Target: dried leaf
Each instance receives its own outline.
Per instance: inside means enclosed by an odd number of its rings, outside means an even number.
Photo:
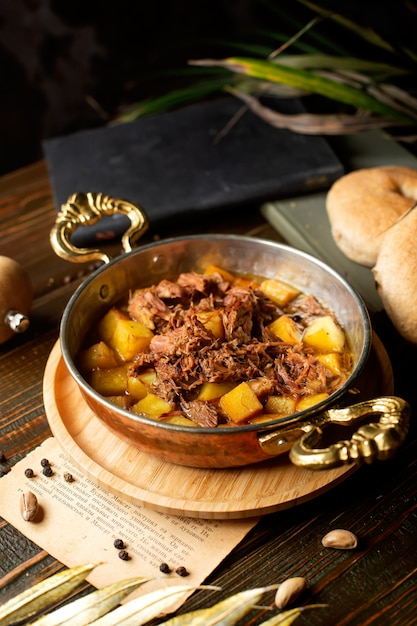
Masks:
[[[396,122],[413,123],[414,121],[411,117],[396,110],[375,98],[362,89],[358,89],[349,85],[332,80],[327,77],[321,76],[316,73],[279,64],[275,62],[237,57],[231,57],[221,60],[207,59],[189,62],[194,65],[224,67],[233,72],[254,77],[263,80],[287,84],[310,93],[314,93],[350,106],[368,111],[386,118],[390,118]]]
[[[271,125],[277,128],[284,128],[300,134],[324,134],[329,135],[352,134],[376,128],[381,128],[392,125],[392,121],[385,119],[355,115],[329,114],[314,114],[306,113],[290,115],[291,114],[282,114],[264,105],[256,98],[233,89],[229,88],[228,91],[243,101],[252,112]]]
[[[157,617],[169,611],[175,601],[182,597],[186,598],[195,588],[183,585],[181,586],[173,586],[151,592],[130,601],[92,623],[91,626],[140,626]]]
[[[237,593],[220,602],[206,609],[201,609],[178,616],[174,617],[163,623],[164,626],[231,626],[248,613],[259,601],[264,593],[277,588],[277,585],[252,589]]]
[[[85,579],[88,575],[98,564],[86,564],[61,571],[28,589],[12,598],[0,607],[0,622],[1,626],[8,626],[14,623],[28,618],[32,616],[54,602],[58,601],[66,596]]]
[[[63,606],[41,617],[35,621],[31,622],[30,626],[86,626],[112,610],[124,599],[137,588],[152,579],[141,577],[127,579],[108,585],[85,596]]]
[[[306,610],[317,608],[322,608],[328,605],[316,604],[318,605],[308,605],[288,610],[280,613],[276,615],[261,623],[260,626],[290,626],[298,618],[300,614]]]

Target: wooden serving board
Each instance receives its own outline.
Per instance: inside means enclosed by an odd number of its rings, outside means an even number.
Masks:
[[[190,468],[164,462],[135,448],[112,434],[94,414],[85,402],[74,380],[67,370],[57,342],[49,356],[44,375],[44,400],[46,415],[53,434],[71,461],[88,477],[103,488],[127,501],[147,506],[164,513],[208,519],[247,518],[266,514],[288,508],[313,498],[334,487],[358,469],[359,465],[352,464],[329,470],[314,471],[296,467],[290,462],[287,454],[262,463],[241,468],[213,469]],[[390,361],[382,344],[376,336],[365,374],[374,395],[391,395],[393,391],[393,376]]]

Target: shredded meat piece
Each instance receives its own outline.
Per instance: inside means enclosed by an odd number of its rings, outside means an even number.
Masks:
[[[324,308],[314,296],[308,295],[297,299],[287,305],[286,312],[287,314],[301,320],[304,327],[308,325],[313,319],[326,315],[332,314],[332,312]]]
[[[216,408],[210,403],[198,400],[188,402],[182,401],[181,407],[187,417],[200,426],[205,427],[216,427],[219,423],[219,416]]]
[[[283,313],[292,316],[303,329],[313,317],[331,314],[314,297],[301,295],[281,311],[261,290],[229,284],[220,274],[201,275],[194,272],[181,274],[176,282],[165,280],[147,289],[138,290],[131,294],[128,305],[128,311],[132,318],[141,321],[155,331],[148,350],[137,355],[131,369],[137,374],[152,366],[158,375],[154,387],[155,393],[175,406],[173,413],[181,411],[199,426],[216,427],[222,418],[215,401],[201,401],[196,396],[197,390],[204,383],[247,381],[261,402],[273,393],[301,397],[313,392],[328,391],[335,382],[329,384],[329,373],[313,354],[312,350],[302,344],[294,345],[281,341],[268,329],[268,325]],[[224,329],[224,339],[217,336],[197,317],[202,312],[218,312]]]

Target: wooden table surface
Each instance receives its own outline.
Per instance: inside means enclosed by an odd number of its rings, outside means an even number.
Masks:
[[[298,618],[296,624],[344,625],[385,624],[406,626],[417,622],[417,433],[413,414],[408,439],[394,459],[362,467],[337,487],[309,502],[263,517],[247,537],[210,576],[206,582],[222,586],[222,597],[247,588],[279,582],[291,576],[304,576],[309,586],[297,604],[324,603],[328,608],[308,612]],[[40,162],[0,178],[0,254],[14,258],[26,268],[33,284],[34,296],[29,330],[0,346],[0,448],[6,459],[3,470],[16,463],[51,435],[43,406],[42,381],[46,361],[59,333],[59,323],[67,301],[78,284],[92,271],[91,267],[71,264],[57,258],[50,247],[49,232],[54,222],[55,210],[45,163]],[[0,595],[3,600],[65,567],[4,521],[0,519]],[[379,313],[372,321],[388,352],[394,370],[395,392],[415,406],[417,401],[416,364],[417,350],[398,336],[384,313]],[[239,211],[239,217],[218,215],[194,224],[182,223],[166,232],[151,229],[145,237],[145,242],[161,237],[199,232],[228,232],[245,233],[281,241],[280,235],[267,224],[255,207]],[[359,547],[352,551],[336,551],[322,548],[321,537],[334,527],[352,530],[359,538]],[[205,598],[197,593],[189,599],[180,612],[202,607]],[[269,616],[254,610],[242,623],[256,625]],[[87,583],[80,593],[89,588]]]

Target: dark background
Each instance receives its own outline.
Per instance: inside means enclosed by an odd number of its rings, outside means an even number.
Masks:
[[[146,97],[163,93],[176,86],[175,79],[166,74],[166,70],[185,67],[188,59],[210,56],[221,58],[226,54],[235,53],[233,43],[239,41],[265,41],[264,32],[284,28],[276,14],[272,20],[268,2],[257,0],[170,0],[151,2],[117,0],[112,2],[83,0],[3,0],[0,7],[0,175],[43,158],[42,143],[43,139],[105,124],[125,105]],[[321,6],[333,7],[398,42],[416,48],[417,12],[413,2],[398,0],[394,2],[320,2]],[[296,0],[271,3],[294,18],[294,23],[284,23],[289,36],[297,32],[299,25],[307,22],[313,14]],[[331,36],[334,25],[328,26]]]

